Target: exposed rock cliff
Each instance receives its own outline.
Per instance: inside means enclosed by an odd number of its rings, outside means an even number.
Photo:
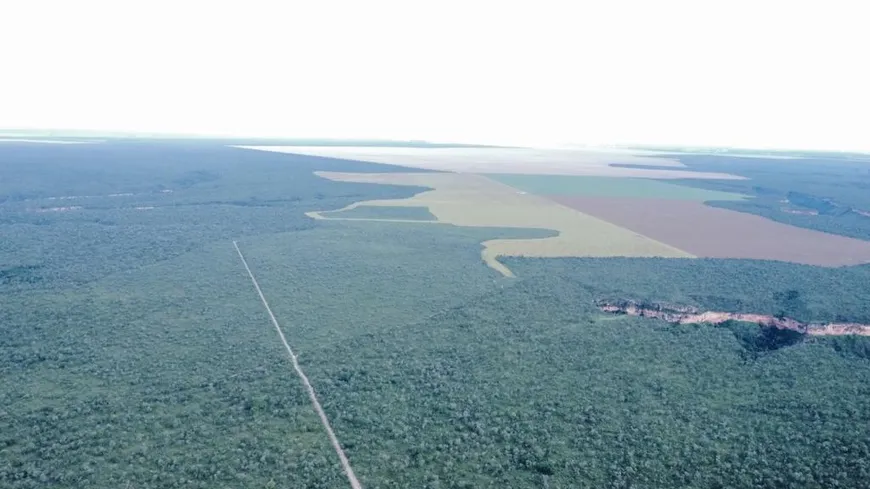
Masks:
[[[814,336],[837,335],[851,335],[870,336],[870,325],[854,323],[804,323],[791,318],[749,313],[737,313],[706,311],[701,311],[694,307],[673,305],[653,304],[640,304],[634,301],[625,300],[621,301],[601,301],[597,303],[599,309],[605,312],[635,316],[657,318],[675,324],[684,324],[703,323],[718,324],[731,320],[755,323],[764,326],[790,330]]]

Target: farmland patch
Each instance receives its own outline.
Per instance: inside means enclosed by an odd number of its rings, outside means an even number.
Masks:
[[[542,195],[637,198],[657,198],[677,200],[705,201],[718,200],[741,200],[746,197],[738,194],[691,187],[645,178],[633,178],[590,176],[517,175],[503,174],[491,174],[487,177],[522,191]]]
[[[856,265],[870,262],[870,242],[829,234],[772,221],[759,216],[706,206],[702,203],[678,200],[584,197],[553,197],[557,201],[580,211],[677,247],[700,257],[778,260],[812,265],[831,266]]]
[[[394,173],[386,174],[317,172],[320,176],[338,181],[423,186],[433,189],[406,199],[368,201],[361,204],[368,206],[426,206],[439,222],[461,226],[548,229],[558,232],[557,236],[534,239],[496,239],[483,242],[482,259],[506,276],[510,272],[496,262],[498,256],[560,257],[581,256],[641,256],[690,257],[688,253],[547,199],[520,191],[479,175],[447,173]],[[322,217],[317,213],[308,213],[312,217]]]
[[[426,207],[418,206],[383,206],[361,205],[353,204],[341,210],[322,212],[318,213],[323,217],[327,219],[349,219],[382,220],[419,221],[436,221],[435,217]]]
[[[430,170],[469,173],[492,173],[558,175],[591,175],[620,177],[637,177],[667,179],[699,178],[704,179],[743,179],[744,177],[722,173],[711,173],[691,171],[678,161],[667,157],[638,155],[627,152],[581,149],[484,148],[442,148],[325,146],[321,147],[287,146],[241,146],[247,149],[344,159],[405,166]],[[611,165],[635,165],[629,168]]]

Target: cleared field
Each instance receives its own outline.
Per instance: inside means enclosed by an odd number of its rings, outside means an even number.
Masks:
[[[744,196],[737,194],[689,187],[651,179],[590,176],[519,175],[503,174],[489,174],[489,178],[523,191],[540,195],[552,195],[602,197],[653,198],[699,201],[726,200],[743,200]]]
[[[870,262],[870,242],[801,228],[769,220],[759,216],[706,206],[702,203],[681,200],[558,196],[550,198],[557,202],[674,246],[700,257],[760,259],[777,260],[813,265],[830,266],[856,265]]]
[[[326,219],[361,219],[423,221],[435,221],[436,217],[425,207],[411,207],[358,205],[354,204],[344,209],[317,213],[322,217]]]
[[[705,173],[683,170],[685,166],[677,160],[662,157],[642,156],[621,152],[574,149],[490,148],[420,148],[398,147],[347,147],[265,146],[237,146],[246,149],[346,159],[405,166],[440,171],[475,173],[537,174],[546,175],[578,175],[672,179],[694,178],[713,179],[744,179],[739,176],[722,173]],[[612,167],[611,164],[628,164],[655,167],[668,167],[673,169],[652,168],[648,169]]]
[[[642,257],[691,257],[686,252],[544,198],[519,191],[480,175],[445,173],[395,173],[385,174],[316,172],[320,176],[336,181],[421,186],[434,188],[407,199],[366,201],[358,204],[368,206],[426,206],[439,222],[463,226],[544,229],[558,231],[558,236],[538,239],[497,239],[484,242],[483,259],[492,267],[508,277],[512,273],[495,259],[499,256],[561,257],[629,256]],[[317,213],[308,213],[313,217],[322,217]]]
[[[0,143],[12,143],[45,144],[86,144],[93,143],[90,141],[75,141],[59,140],[37,139],[9,138],[0,138]]]

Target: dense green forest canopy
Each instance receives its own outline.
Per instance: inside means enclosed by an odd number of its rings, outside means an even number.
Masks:
[[[312,171],[410,171],[401,168],[341,160],[242,150],[204,141],[120,142],[93,145],[47,146],[5,143],[0,149],[0,478],[6,488],[241,487],[347,487],[338,460],[231,243],[237,239],[308,375],[363,487],[663,487],[866,487],[870,476],[870,364],[861,339],[787,341],[770,349],[746,326],[673,325],[639,318],[602,315],[595,299],[623,297],[745,312],[783,313],[804,319],[869,321],[868,267],[832,269],[763,261],[655,259],[505,259],[519,279],[505,279],[480,261],[480,241],[502,237],[542,237],[542,231],[467,228],[445,225],[311,220],[304,212],[341,208],[355,201],[406,197],[424,189],[333,182],[315,177]]]
[[[308,211],[339,208],[376,194],[380,198],[404,198],[425,189],[331,182],[313,175],[314,170],[359,172],[419,171],[412,169],[317,157],[288,155],[224,147],[213,142],[125,142],[54,146],[5,143],[0,149],[0,224],[3,230],[0,252],[0,288],[64,286],[90,281],[112,272],[140,266],[190,252],[207,243],[236,236],[313,229],[314,222],[303,214]]]

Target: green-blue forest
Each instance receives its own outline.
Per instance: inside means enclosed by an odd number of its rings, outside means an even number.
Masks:
[[[366,488],[699,488],[760,487],[765,488],[870,487],[870,347],[864,338],[795,338],[777,343],[754,324],[672,325],[656,320],[602,314],[594,304],[599,298],[657,301],[725,311],[781,314],[809,321],[870,321],[870,266],[831,269],[765,261],[662,259],[504,259],[519,278],[505,279],[480,261],[480,241],[501,237],[536,237],[542,232],[410,223],[317,221],[304,216],[307,211],[339,209],[359,200],[403,198],[425,189],[335,182],[315,177],[314,171],[378,172],[415,170],[352,161],[242,150],[214,141],[117,140],[101,144],[59,146],[4,143],[0,151],[0,487],[14,489],[54,487],[317,488],[348,487],[337,458],[231,242],[237,240],[321,401],[358,477]],[[825,193],[838,186],[833,170],[818,180],[779,169],[751,185],[862,206],[861,192]],[[860,237],[870,236],[851,216],[831,218],[830,230]],[[766,173],[718,156],[717,171]],[[866,167],[850,166],[839,185],[848,187]],[[718,190],[749,192],[723,184]]]

